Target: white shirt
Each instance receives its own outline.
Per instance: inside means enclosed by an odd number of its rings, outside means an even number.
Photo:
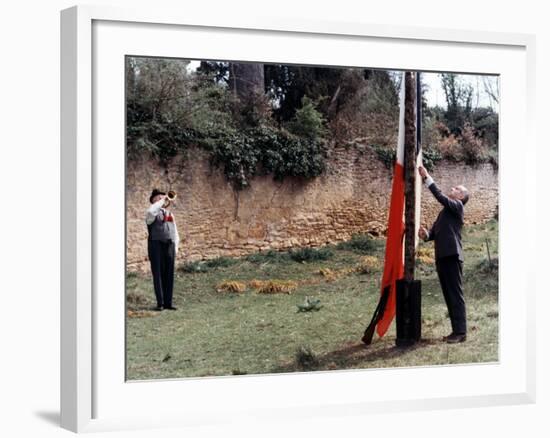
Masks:
[[[428,175],[424,180],[425,185],[429,188],[434,182],[434,181],[432,177]],[[428,230],[426,230],[426,236],[424,240],[427,241],[430,239],[430,231]]]

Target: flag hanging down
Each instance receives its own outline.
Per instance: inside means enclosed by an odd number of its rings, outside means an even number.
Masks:
[[[403,278],[404,274],[404,245],[405,225],[404,220],[405,198],[405,168],[404,164],[405,148],[405,73],[403,73],[401,81],[399,122],[397,147],[390,202],[385,253],[384,268],[381,283],[381,294],[379,302],[372,319],[362,339],[365,344],[369,345],[373,337],[375,328],[380,337],[384,336],[395,316],[396,308],[396,280]],[[420,178],[416,178],[416,216],[415,227],[417,236],[420,216]],[[421,162],[420,138],[417,134],[417,167]],[[421,126],[417,119],[417,127]],[[422,101],[418,96],[417,101]]]

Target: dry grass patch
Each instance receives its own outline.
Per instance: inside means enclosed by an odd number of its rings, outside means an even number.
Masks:
[[[331,282],[335,281],[356,271],[356,269],[352,267],[353,268],[343,268],[338,270],[334,270],[327,268],[321,268],[318,272],[327,282]]]
[[[430,265],[435,263],[435,258],[434,249],[431,247],[419,247],[417,250],[416,256],[418,261],[424,264]]]
[[[258,294],[289,294],[298,287],[298,283],[290,280],[268,280],[264,281],[257,289]]]
[[[238,281],[223,281],[216,286],[216,291],[222,293],[243,293],[246,289],[246,284]]]
[[[156,316],[160,313],[157,312],[141,310],[137,311],[129,310],[127,312],[127,316],[130,318],[144,318]]]
[[[379,259],[374,256],[365,256],[360,259],[360,262],[356,269],[358,273],[363,274],[370,274],[376,272],[380,267]]]
[[[133,292],[128,292],[126,296],[126,301],[129,306],[139,306],[144,305],[148,303],[148,299],[143,295],[139,293]]]

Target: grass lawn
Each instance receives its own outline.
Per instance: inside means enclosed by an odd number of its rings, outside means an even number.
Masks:
[[[440,339],[450,333],[450,324],[433,262],[433,246],[432,242],[421,244],[416,278],[422,280],[422,341],[412,348],[404,349],[395,347],[395,325],[382,339],[376,336],[368,348],[360,340],[379,299],[380,289],[379,285],[383,263],[384,240],[359,237],[350,243],[328,247],[321,250],[258,254],[236,259],[223,258],[207,262],[185,264],[179,268],[175,280],[174,301],[177,311],[150,312],[155,303],[151,278],[129,273],[127,277],[127,376],[128,380],[270,373],[340,369],[397,367],[498,361],[498,222],[492,221],[485,224],[466,227],[463,232],[465,256],[464,276],[468,323],[468,341],[462,344],[448,345]],[[281,293],[258,293],[259,281],[284,280],[287,291]],[[243,292],[217,291],[222,281],[231,281],[228,288],[247,287]],[[366,274],[356,268],[365,262],[365,256],[378,257],[378,266],[372,266],[372,259],[367,260]],[[493,264],[488,263],[486,243],[488,242]],[[307,306],[306,297],[313,301],[319,300],[317,306]]]

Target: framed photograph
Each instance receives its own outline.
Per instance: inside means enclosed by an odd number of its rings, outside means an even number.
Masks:
[[[266,18],[240,22],[209,16],[79,6],[61,11],[62,91],[62,217],[61,426],[77,432],[207,424],[286,417],[291,418],[535,402],[534,272],[525,255],[534,249],[534,237],[518,231],[534,228],[535,176],[533,172],[534,36],[400,27],[356,23],[314,22]],[[390,194],[405,120],[405,72],[413,72],[418,83],[416,112],[427,188],[422,191],[420,226],[426,233],[416,249],[416,275],[422,282],[422,338],[408,348],[397,345],[394,320],[367,345],[361,340],[380,298],[388,263]],[[464,212],[459,259],[468,325],[467,337],[457,307],[449,300],[440,246],[432,244],[441,205],[433,187],[435,181]]]

